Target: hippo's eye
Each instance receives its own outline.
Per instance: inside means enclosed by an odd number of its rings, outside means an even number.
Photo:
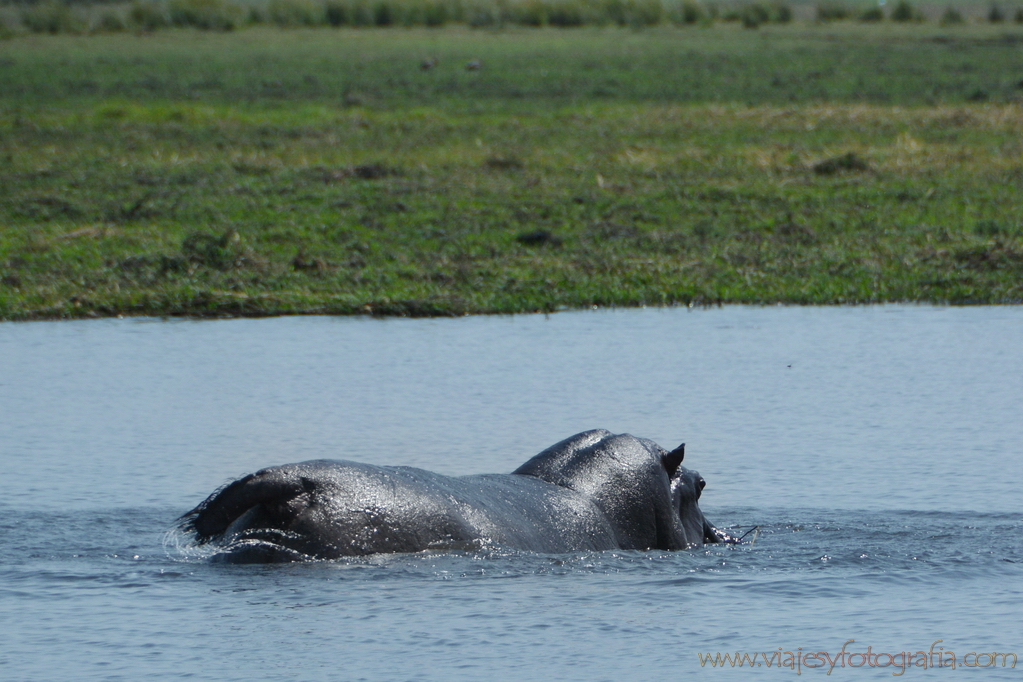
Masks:
[[[706,486],[706,481],[701,477],[700,477],[697,482],[698,487],[701,492]]]

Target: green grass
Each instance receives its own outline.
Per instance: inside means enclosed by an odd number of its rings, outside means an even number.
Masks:
[[[421,106],[501,112],[593,102],[735,103],[748,104],[865,103],[914,106],[975,101],[1014,102],[1021,97],[1023,28],[1014,25],[954,27],[844,24],[769,26],[751,32],[733,24],[704,29],[515,29],[492,31],[461,29],[252,29],[228,35],[176,30],[142,36],[30,37],[0,42],[0,99],[5,107],[58,108],[105,102],[204,102],[288,107],[312,102],[336,107],[357,102],[376,109]],[[464,65],[478,59],[484,67],[480,72],[466,72]],[[436,57],[438,66],[423,72],[419,64]]]
[[[128,314],[253,315],[300,313],[448,314],[547,311],[565,307],[720,303],[1017,302],[1023,300],[1023,140],[1021,33],[1003,27],[846,26],[625,30],[249,30],[231,35],[168,30],[151,36],[30,37],[0,43],[0,319]]]

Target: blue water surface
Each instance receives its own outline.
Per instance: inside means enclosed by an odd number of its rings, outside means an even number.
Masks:
[[[859,679],[873,677],[1020,679],[1023,666],[963,667],[977,651],[1023,654],[1023,512],[1018,491],[1023,475],[1023,309],[1013,308],[884,307],[657,309],[435,320],[303,318],[209,321],[112,320],[0,324],[0,674],[2,680],[651,680],[755,676]],[[581,430],[598,427],[652,438],[668,448],[687,442],[686,464],[708,479],[702,505],[712,522],[741,531],[759,525],[753,544],[678,552],[615,552],[543,555],[492,548],[476,552],[429,553],[278,566],[223,566],[179,548],[173,521],[223,483],[264,466],[324,456],[421,467],[452,475],[510,471],[544,447]],[[784,657],[824,651],[836,657],[847,641],[847,652],[909,653],[916,662],[956,659],[956,667],[872,667],[854,655],[833,668],[778,667]],[[754,669],[706,661],[735,652],[758,655]]]

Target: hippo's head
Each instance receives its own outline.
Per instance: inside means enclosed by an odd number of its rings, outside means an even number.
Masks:
[[[735,542],[734,538],[713,526],[703,514],[698,503],[706,482],[699,473],[681,466],[684,455],[685,444],[662,456],[662,461],[670,479],[673,504],[678,512],[688,545],[699,545],[704,543]]]

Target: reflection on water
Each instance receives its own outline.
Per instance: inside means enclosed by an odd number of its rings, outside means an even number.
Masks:
[[[192,675],[205,679],[511,679],[674,679],[697,669],[696,651],[809,647],[837,650],[850,637],[881,650],[919,649],[942,637],[949,647],[1021,648],[1021,515],[1017,490],[1023,469],[1023,308],[864,307],[609,311],[449,320],[283,319],[215,321],[114,320],[0,325],[0,460],[7,464],[0,493],[0,675],[5,679],[130,679]],[[266,568],[213,566],[165,551],[162,536],[175,518],[228,480],[266,465],[320,457],[342,457],[377,464],[418,466],[449,474],[510,471],[541,449],[573,433],[596,427],[652,438],[668,448],[687,442],[687,463],[709,481],[701,506],[717,525],[763,526],[756,545],[688,553],[612,553],[548,556],[501,552],[383,557],[330,564]],[[988,669],[984,679],[1020,674]]]

